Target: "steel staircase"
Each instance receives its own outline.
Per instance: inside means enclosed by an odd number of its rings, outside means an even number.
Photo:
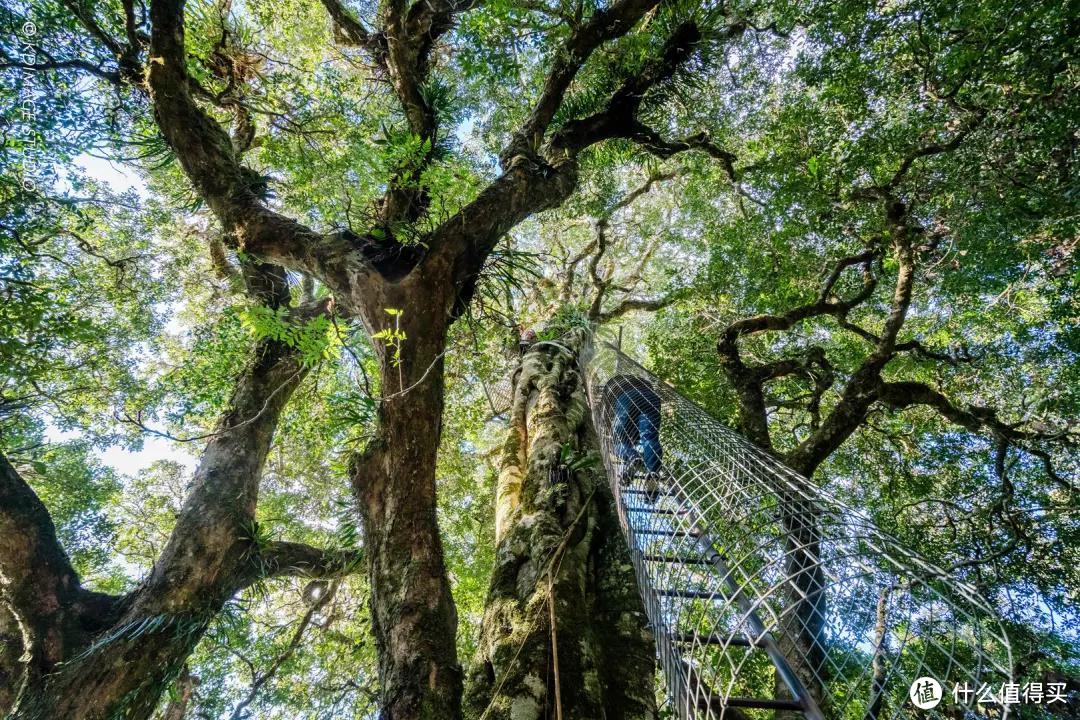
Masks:
[[[953,704],[951,685],[1012,682],[1009,643],[992,610],[971,587],[941,571],[876,528],[872,522],[731,431],[610,344],[591,337],[581,359],[604,462],[656,641],[668,706],[682,719],[873,720],[902,717],[1007,717],[1009,708]],[[640,464],[647,453],[640,437],[619,437],[627,423],[617,416],[620,384],[639,385],[643,379],[653,389],[659,404],[660,472],[650,476]],[[907,698],[913,682],[922,675],[938,679],[947,696],[937,711],[922,713]],[[638,442],[629,461],[626,444]]]

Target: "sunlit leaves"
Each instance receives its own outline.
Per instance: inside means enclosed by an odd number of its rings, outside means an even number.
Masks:
[[[309,367],[334,356],[338,341],[337,335],[333,332],[330,318],[324,315],[319,315],[305,321],[297,321],[289,317],[288,308],[272,308],[260,305],[246,307],[239,314],[241,325],[257,339],[265,338],[286,344],[300,351],[302,363]]]

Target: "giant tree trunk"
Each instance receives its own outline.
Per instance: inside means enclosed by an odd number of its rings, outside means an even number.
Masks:
[[[56,539],[46,510],[5,461],[4,493],[20,491],[22,502],[36,513],[0,513],[0,534],[10,542],[21,535],[20,522],[36,520],[36,555],[46,549],[59,554],[59,574],[44,566],[39,579],[6,578],[5,599],[20,620],[28,655],[20,701],[10,716],[13,720],[102,720],[147,718],[222,605],[250,580],[258,549],[253,544],[253,523],[259,480],[280,412],[305,373],[296,350],[276,342],[261,341],[248,367],[238,381],[228,407],[203,454],[189,494],[170,539],[148,578],[128,597],[111,599],[82,590]],[[0,570],[18,572],[19,553],[13,548],[1,548]],[[37,592],[35,603],[19,596]]]
[[[377,435],[353,463],[351,475],[363,519],[363,533],[371,591],[370,608],[379,661],[380,693],[380,717],[384,720],[453,720],[461,715],[462,675],[456,652],[457,617],[450,588],[436,516],[436,458],[440,440],[444,385],[443,374],[448,321],[438,297],[439,284],[431,283],[426,287],[412,279],[396,284],[385,284],[378,297],[368,298],[365,319],[372,334],[391,328],[403,330],[404,338],[375,343],[379,353],[383,399],[379,407]],[[385,314],[386,308],[401,312],[395,316]]]
[[[544,718],[654,718],[656,711],[654,688],[654,648],[630,560],[613,507],[613,499],[599,464],[599,452],[578,367],[576,337],[555,344],[540,343],[525,355],[516,379],[509,431],[503,450],[497,491],[496,526],[497,556],[487,600],[477,658],[470,674],[465,710],[470,718],[529,720]]]

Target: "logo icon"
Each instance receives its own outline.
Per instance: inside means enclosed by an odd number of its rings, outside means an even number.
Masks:
[[[913,682],[910,688],[909,693],[910,700],[916,707],[923,710],[927,710],[935,708],[942,701],[942,688],[940,684],[936,679],[924,676],[917,679]]]

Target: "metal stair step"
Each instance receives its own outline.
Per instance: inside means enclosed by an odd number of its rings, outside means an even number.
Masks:
[[[711,565],[711,562],[705,558],[687,557],[674,555],[654,554],[643,554],[643,559],[650,562],[659,562],[677,564]]]
[[[689,689],[692,697],[701,711],[710,714],[724,715],[724,708],[739,708],[773,710],[787,710],[799,712],[805,714],[805,708],[801,702],[790,700],[763,699],[743,697],[730,697],[724,698],[701,679],[693,665],[683,661],[683,666],[687,673],[690,681]]]
[[[626,506],[625,509],[629,512],[642,512],[659,515],[672,515],[683,514],[685,511],[677,510],[673,510],[642,506]]]
[[[790,700],[762,699],[755,698],[735,697],[730,697],[721,702],[721,706],[742,708],[763,709],[803,711],[803,706],[801,702]]]
[[[657,594],[663,597],[671,597],[701,599],[713,599],[717,598],[724,599],[723,595],[715,592],[696,590],[661,588],[656,590]]]
[[[672,497],[676,497],[679,495],[674,492],[663,490],[657,490],[653,492],[634,488],[620,488],[620,494],[627,495],[631,494],[636,495],[655,497],[665,496]]]
[[[634,535],[653,535],[673,537],[682,537],[697,538],[696,534],[684,531],[647,529],[634,529]]]
[[[700,635],[696,633],[688,632],[679,632],[673,634],[672,639],[676,642],[685,644],[696,643],[707,645],[722,645],[742,647],[759,647],[751,638],[744,635],[731,635],[709,634]]]

